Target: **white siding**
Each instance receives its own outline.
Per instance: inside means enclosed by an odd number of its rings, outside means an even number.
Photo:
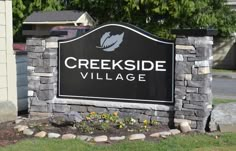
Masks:
[[[6,72],[7,74],[6,67],[6,42],[5,35],[6,37],[5,30],[6,32],[5,19],[5,3],[4,1],[0,1],[0,101],[6,101],[7,99],[7,79]]]
[[[6,71],[7,73],[6,68],[6,64],[1,63],[0,66],[0,76],[6,76]]]
[[[0,25],[0,37],[5,37],[6,36],[6,32],[5,28],[7,28],[3,25]]]
[[[2,50],[6,51],[6,42],[5,38],[0,38],[0,52]]]
[[[6,88],[7,86],[7,80],[6,76],[0,76],[0,88]]]
[[[0,106],[0,122],[15,120],[16,119],[17,111],[17,100],[16,81],[16,66],[15,57],[12,46],[13,46],[12,21],[12,1],[10,0],[0,0],[0,102],[4,104],[3,106]],[[11,107],[11,109],[9,108],[7,107]]]
[[[5,2],[4,1],[0,1],[0,12],[5,12]]]
[[[5,11],[6,15],[5,19],[6,27],[6,43],[7,67],[7,86],[8,84],[7,90],[8,88],[7,95],[7,100],[12,102],[15,106],[17,110],[17,95],[16,78],[16,66],[15,57],[13,49],[13,29],[12,20],[13,22],[12,13],[12,1],[7,0],[6,2],[5,0]]]
[[[6,62],[6,52],[4,51],[0,51],[0,64],[5,64]]]
[[[0,103],[2,101],[6,101],[7,99],[7,88],[0,88]]]
[[[0,25],[6,25],[5,17],[5,13],[0,13]]]

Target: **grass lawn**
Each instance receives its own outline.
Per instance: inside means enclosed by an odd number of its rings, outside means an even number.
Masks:
[[[232,70],[220,69],[212,69],[213,73],[215,72],[217,72],[215,73],[220,72],[233,73],[235,73],[236,71],[236,70]]]
[[[91,144],[77,140],[70,140],[48,139],[35,139],[25,140],[18,143],[14,145],[11,145],[5,148],[0,148],[1,151],[192,151],[190,150],[197,151],[213,151],[217,150],[221,151],[225,151],[230,150],[228,151],[236,150],[236,133],[226,133],[220,135],[217,139],[213,136],[206,135],[202,134],[194,134],[183,136],[185,135],[172,136],[166,139],[161,140],[160,142],[148,141],[125,141],[118,143],[112,144]]]
[[[215,105],[225,103],[236,102],[236,100],[230,99],[222,99],[214,98],[213,101],[214,106]]]
[[[235,151],[236,150],[236,146],[229,146],[227,147],[209,147],[196,149],[193,151]]]

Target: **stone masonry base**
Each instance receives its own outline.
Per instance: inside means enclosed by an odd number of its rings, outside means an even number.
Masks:
[[[117,111],[121,117],[125,117],[130,116],[142,122],[144,120],[156,120],[163,124],[171,126],[169,127],[178,126],[176,124],[184,120],[189,122],[192,128],[201,131],[205,131],[207,120],[212,108],[212,94],[211,89],[212,77],[211,73],[212,59],[212,50],[213,38],[209,36],[196,37],[192,36],[177,36],[175,46],[176,50],[175,61],[175,102],[169,105],[155,104],[127,103],[108,101],[101,101],[74,99],[67,99],[57,98],[57,79],[58,73],[57,69],[58,65],[58,37],[35,37],[27,39],[28,63],[28,97],[29,111],[31,116],[50,116],[53,114],[60,114],[72,111],[80,112],[84,117],[91,112],[106,113],[111,113]]]
[[[132,103],[116,102],[100,101],[86,100],[64,99],[58,98],[54,98],[54,100],[46,102],[41,104],[37,104],[35,105],[31,103],[30,114],[32,116],[44,116],[48,117],[52,115],[59,114],[67,113],[68,112],[75,111],[79,113],[84,117],[87,115],[91,112],[104,113],[109,113],[118,112],[118,115],[122,118],[127,117],[131,117],[139,121],[139,122],[143,122],[145,120],[157,120],[160,124],[165,125],[167,125],[171,127],[174,127],[174,110],[173,106],[169,105],[160,105],[146,104]],[[196,127],[193,122],[192,128],[195,129]]]

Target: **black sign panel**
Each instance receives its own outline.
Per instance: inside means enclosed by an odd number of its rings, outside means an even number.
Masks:
[[[84,98],[91,99],[130,102],[142,102],[153,103],[158,102],[173,103],[174,75],[174,44],[172,41],[162,40],[134,26],[123,24],[105,24],[81,36],[74,39],[59,42],[59,66],[58,97],[73,98]]]

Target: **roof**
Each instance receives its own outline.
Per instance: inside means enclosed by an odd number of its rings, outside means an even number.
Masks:
[[[50,30],[53,31],[67,31],[67,35],[61,36],[58,38],[61,40],[66,39],[70,39],[76,37],[77,37],[90,30],[90,26],[56,26]]]
[[[64,11],[40,11],[34,12],[29,16],[28,16],[24,22],[24,23],[31,22],[70,22],[74,21],[74,22],[78,20],[85,12],[83,12],[75,10],[66,10]]]
[[[236,1],[234,0],[227,0],[226,3],[226,5],[236,5]]]

